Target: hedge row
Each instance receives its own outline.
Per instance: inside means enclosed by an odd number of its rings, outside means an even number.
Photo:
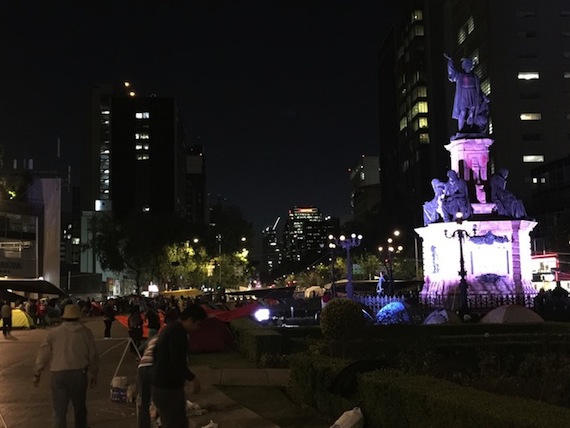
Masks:
[[[425,376],[412,375],[393,370],[379,370],[359,375],[359,380],[356,394],[352,398],[347,399],[331,393],[329,389],[334,380],[349,361],[343,360],[299,355],[290,359],[291,372],[289,394],[295,401],[313,406],[324,414],[341,416],[342,412],[356,406],[360,406],[365,417],[366,427],[374,428],[425,427],[446,427],[527,428],[558,427],[567,426],[570,419],[570,409],[548,405],[537,401],[489,393],[471,388],[459,386],[451,382]]]

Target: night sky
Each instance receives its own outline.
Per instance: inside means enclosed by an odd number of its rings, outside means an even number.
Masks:
[[[388,1],[267,1],[196,2],[190,1],[164,2],[119,1],[75,2],[21,2],[13,0],[0,4],[0,50],[2,57],[0,104],[0,141],[6,149],[5,166],[10,166],[12,158],[34,158],[35,170],[54,170],[58,136],[62,147],[61,165],[72,164],[74,186],[79,184],[81,146],[86,137],[90,84],[130,81],[139,94],[176,97],[193,143],[204,145],[209,193],[241,207],[248,220],[254,223],[256,233],[296,205],[318,205],[325,213],[345,218],[350,212],[350,191],[348,170],[363,155],[378,155],[376,55],[390,23],[392,12]]]

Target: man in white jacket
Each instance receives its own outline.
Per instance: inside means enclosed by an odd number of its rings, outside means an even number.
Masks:
[[[66,428],[66,416],[69,400],[74,405],[75,428],[87,428],[86,392],[88,383],[93,388],[96,384],[99,367],[99,357],[91,330],[80,322],[81,311],[78,305],[67,304],[62,315],[62,324],[49,332],[40,346],[35,363],[33,383],[37,388],[43,371],[48,365],[51,373],[51,381],[53,416],[53,427],[58,428]]]

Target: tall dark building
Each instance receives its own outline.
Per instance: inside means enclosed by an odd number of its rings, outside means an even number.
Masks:
[[[381,223],[387,231],[395,228],[410,228],[422,223],[421,207],[424,201],[431,199],[433,194],[430,184],[431,178],[439,176],[444,177],[450,159],[443,146],[450,141],[447,132],[445,100],[443,87],[445,83],[445,69],[442,55],[444,51],[443,18],[443,0],[408,0],[401,3],[394,25],[379,50],[378,61],[380,132],[380,163],[382,196]]]
[[[136,96],[127,86],[121,90],[104,85],[92,87],[90,140],[87,148],[82,179],[82,211],[109,211],[120,218],[137,211],[187,216],[187,154],[191,154],[185,132],[175,100],[171,98],[152,96]]]
[[[206,201],[207,199],[206,186],[205,158],[204,157],[202,145],[191,145],[187,151],[186,162],[186,193],[185,197],[186,205],[185,210],[187,219],[193,223],[204,224],[208,224],[207,211],[208,213]]]
[[[277,228],[280,218],[277,218],[276,222],[271,226],[265,227],[262,232],[262,269],[268,273],[271,274],[281,265],[283,257],[282,246],[278,238]]]

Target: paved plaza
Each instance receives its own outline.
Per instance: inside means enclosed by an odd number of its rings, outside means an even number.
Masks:
[[[47,428],[52,426],[51,394],[49,386],[50,376],[48,372],[43,374],[39,388],[32,387],[32,373],[36,353],[47,330],[42,328],[28,330],[13,330],[11,339],[0,339],[0,376],[2,388],[0,388],[0,428]],[[280,428],[235,402],[218,390],[214,385],[285,386],[288,379],[288,369],[224,368],[211,368],[204,365],[192,366],[202,385],[202,392],[197,397],[188,394],[188,398],[209,411],[206,415],[189,417],[191,428],[205,426],[211,419],[219,424],[219,428]],[[119,376],[127,376],[130,383],[136,383],[136,356],[126,349],[128,335],[126,328],[116,321],[113,325],[112,340],[103,340],[104,325],[101,318],[90,318],[82,320],[94,333],[101,360],[101,366],[97,387],[88,390],[88,419],[90,428],[115,428],[136,427],[136,411],[134,403],[116,403],[110,401],[110,383],[116,371]],[[67,426],[72,427],[72,408],[70,404]]]

